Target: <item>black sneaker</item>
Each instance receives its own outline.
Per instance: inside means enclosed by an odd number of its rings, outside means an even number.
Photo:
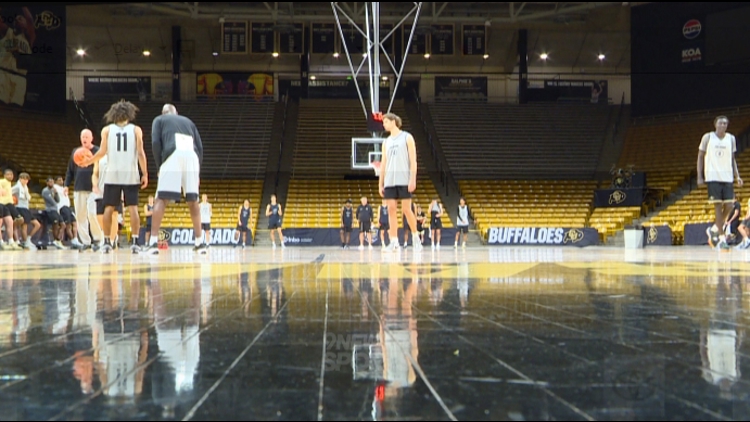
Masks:
[[[150,246],[144,250],[143,251],[142,253],[150,255],[158,255],[160,251],[159,252],[158,244],[156,244]]]
[[[206,255],[208,252],[208,245],[204,244],[202,244],[202,245],[194,247],[194,251],[202,255]]]
[[[102,247],[101,244],[97,243],[93,243],[91,246],[91,248],[94,253],[98,252],[101,248]]]

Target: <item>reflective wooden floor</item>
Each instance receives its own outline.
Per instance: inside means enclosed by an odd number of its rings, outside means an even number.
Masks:
[[[157,257],[132,255],[125,251],[112,255],[68,251],[0,252],[0,420],[745,420],[750,419],[750,382],[747,378],[750,349],[744,340],[750,321],[750,253],[716,252],[706,248],[670,247],[629,250],[606,248],[478,248],[386,254],[376,251],[300,248],[282,250],[213,248],[207,256],[197,256],[189,249],[173,248]]]

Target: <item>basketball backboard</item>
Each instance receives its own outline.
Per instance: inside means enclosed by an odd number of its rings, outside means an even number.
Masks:
[[[374,161],[380,161],[382,156],[382,144],[385,138],[352,138],[352,150],[351,163],[352,169],[359,170],[368,170],[372,171],[371,163]]]

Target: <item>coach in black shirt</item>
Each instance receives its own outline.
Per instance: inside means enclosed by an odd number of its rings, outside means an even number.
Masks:
[[[64,186],[69,187],[74,181],[74,204],[76,217],[79,227],[78,234],[85,250],[92,247],[92,236],[94,241],[97,245],[101,244],[103,237],[103,232],[97,220],[95,196],[92,191],[93,191],[92,179],[94,166],[85,167],[79,167],[74,161],[73,156],[79,147],[76,147],[71,153],[64,183]],[[80,135],[81,146],[89,150],[95,155],[99,150],[98,146],[93,145],[93,135],[92,131],[88,129],[84,129]]]

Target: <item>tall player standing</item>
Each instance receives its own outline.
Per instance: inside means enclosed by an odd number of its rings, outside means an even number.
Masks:
[[[122,100],[111,106],[110,110],[106,113],[105,118],[109,125],[104,128],[101,135],[102,143],[99,151],[92,158],[85,160],[81,167],[86,167],[99,161],[106,156],[107,160],[107,170],[103,175],[104,180],[103,203],[105,207],[104,220],[104,244],[102,248],[102,253],[110,253],[113,249],[110,237],[111,233],[113,212],[122,202],[122,197],[129,212],[132,232],[131,239],[131,251],[135,254],[140,251],[138,240],[140,230],[139,201],[139,189],[145,189],[148,185],[148,173],[147,162],[143,142],[143,133],[140,127],[131,123],[135,118],[139,108],[127,101]],[[139,176],[139,165],[143,175]]]
[[[389,232],[390,244],[386,250],[391,251],[399,249],[398,240],[397,201],[401,200],[402,211],[408,222],[411,231],[415,251],[421,251],[422,247],[417,230],[416,217],[412,209],[412,194],[416,189],[417,167],[417,159],[415,141],[412,135],[401,130],[402,122],[400,117],[392,113],[383,116],[383,127],[390,135],[384,142],[382,146],[382,155],[381,170],[379,178],[379,194],[387,201],[389,217]]]
[[[203,147],[199,133],[195,125],[189,118],[178,115],[176,108],[171,104],[165,104],[162,110],[162,115],[154,119],[152,126],[152,143],[154,156],[159,172],[156,200],[153,212],[150,243],[146,252],[155,255],[159,253],[157,245],[159,232],[166,209],[168,201],[181,201],[183,190],[188,204],[195,235],[195,251],[201,254],[207,254],[208,247],[202,234],[202,230],[199,199],[200,169],[203,157]]]
[[[741,188],[743,183],[738,170],[736,159],[736,141],[735,136],[727,132],[729,121],[726,116],[719,116],[714,121],[715,131],[707,133],[703,136],[700,144],[697,165],[697,180],[698,186],[707,185],[708,189],[709,202],[715,206],[715,224],[707,230],[709,244],[713,247],[726,250],[730,249],[725,235],[720,231],[732,211],[735,196],[733,183],[736,181]]]

